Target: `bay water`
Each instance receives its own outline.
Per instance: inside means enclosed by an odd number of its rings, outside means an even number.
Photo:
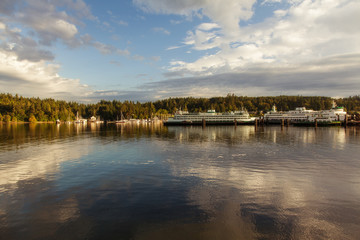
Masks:
[[[0,239],[223,239],[359,239],[360,233],[360,127],[331,127],[327,128],[266,126],[262,127],[246,126],[169,127],[151,123],[145,124],[90,124],[86,125],[62,124],[0,124]]]

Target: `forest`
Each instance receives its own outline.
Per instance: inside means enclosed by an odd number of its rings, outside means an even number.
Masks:
[[[319,96],[267,96],[257,97],[237,96],[233,94],[229,94],[225,97],[199,98],[189,97],[175,98],[171,98],[150,102],[141,103],[137,101],[124,101],[122,102],[117,100],[109,101],[102,100],[97,103],[89,103],[89,104],[50,99],[28,98],[7,93],[2,93],[0,96],[0,121],[7,122],[34,122],[39,121],[44,122],[60,120],[65,121],[74,120],[77,114],[83,118],[89,119],[92,116],[100,117],[101,120],[115,120],[123,115],[126,118],[146,119],[156,117],[163,119],[173,114],[178,110],[186,110],[190,112],[201,112],[210,109],[214,109],[218,112],[223,112],[246,109],[254,116],[259,116],[268,111],[275,105],[279,111],[285,111],[294,109],[297,107],[306,107],[307,109],[322,110],[331,108],[333,99],[329,97]],[[360,112],[360,95],[343,98],[335,99],[337,106],[342,106],[349,114],[355,114]]]

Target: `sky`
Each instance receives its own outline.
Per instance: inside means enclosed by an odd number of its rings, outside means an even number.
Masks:
[[[96,102],[102,99],[113,100],[153,101],[173,97],[206,97],[225,96],[230,93],[241,96],[269,96],[288,95],[346,97],[360,94],[360,0],[354,0],[127,0],[115,1],[79,0],[0,0],[0,92],[32,97],[49,98],[85,102]]]

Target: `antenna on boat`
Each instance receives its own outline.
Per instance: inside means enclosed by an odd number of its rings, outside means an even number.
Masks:
[[[333,109],[337,107],[335,106],[337,106],[335,101],[333,99],[332,101],[332,107]]]
[[[275,112],[276,112],[276,105],[274,104],[272,108],[272,111]]]

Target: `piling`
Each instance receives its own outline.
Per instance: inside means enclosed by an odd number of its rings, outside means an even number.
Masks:
[[[317,123],[317,119],[315,119],[315,127],[316,129],[318,124]]]
[[[290,119],[287,119],[287,127],[289,127],[290,123]]]
[[[284,119],[282,119],[281,121],[281,125],[283,128],[284,124]]]
[[[235,127],[237,127],[237,120],[235,118],[234,123]]]
[[[203,117],[202,122],[202,127],[205,128],[206,126],[206,121]]]
[[[346,113],[344,121],[344,126],[347,127],[348,123],[348,116]]]

